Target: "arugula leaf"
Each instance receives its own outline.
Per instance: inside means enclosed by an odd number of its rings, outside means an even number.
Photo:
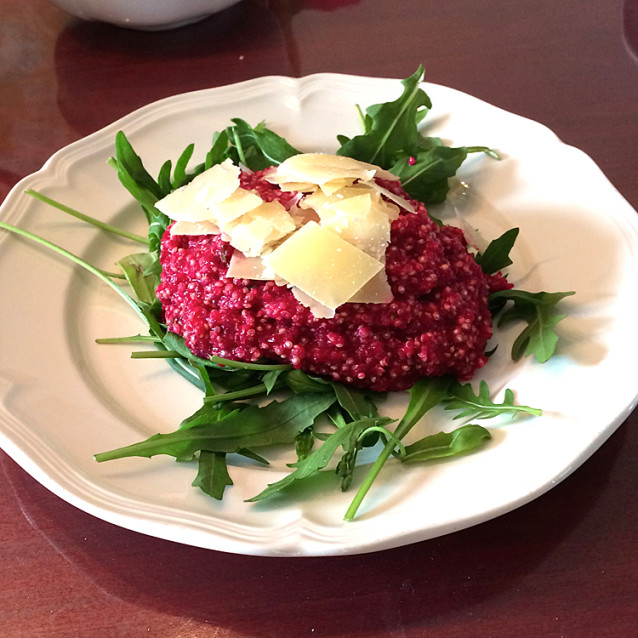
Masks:
[[[448,178],[454,176],[467,157],[467,150],[464,146],[456,148],[443,146],[438,139],[439,144],[434,144],[427,148],[412,154],[404,152],[398,154],[396,162],[388,169],[400,178],[403,187],[410,196],[426,204],[435,204],[445,201],[449,188]]]
[[[312,476],[326,467],[338,449],[343,446],[346,451],[352,450],[361,434],[372,426],[384,425],[391,422],[391,419],[383,418],[371,419],[367,418],[348,423],[343,427],[338,429],[325,440],[319,448],[292,466],[295,470],[277,482],[270,484],[261,492],[246,502],[254,502],[263,500],[269,497],[294,483]]]
[[[177,189],[185,183],[188,179],[186,171],[187,166],[194,152],[194,144],[189,144],[182,153],[176,162],[173,179],[170,185],[171,190]]]
[[[290,157],[301,153],[297,149],[290,145],[286,140],[269,129],[261,121],[252,131],[256,143],[265,159],[268,163],[267,166],[278,165]],[[240,120],[232,120],[237,124]]]
[[[149,327],[149,319],[147,315],[136,301],[116,283],[99,269],[95,267],[83,259],[60,246],[28,231],[4,222],[0,221],[0,228],[31,240],[57,253],[72,262],[80,266],[97,277],[113,289],[135,312],[143,321]]]
[[[444,409],[449,410],[461,410],[454,418],[456,419],[469,417],[481,419],[489,419],[507,413],[526,413],[539,416],[543,413],[540,409],[514,404],[514,393],[509,389],[505,389],[503,402],[499,404],[494,403],[490,398],[489,388],[485,380],[481,380],[478,394],[475,394],[470,383],[462,384],[455,382],[450,385],[449,392],[450,396],[443,401]]]
[[[358,420],[367,417],[376,417],[378,414],[376,407],[370,397],[370,393],[356,388],[346,386],[340,383],[334,382],[330,382],[334,389],[337,400],[340,406],[348,413],[352,420]]]
[[[145,196],[141,199],[146,199],[147,194],[156,201],[162,198],[165,194],[154,179],[145,168],[140,156],[136,153],[123,131],[119,131],[116,135],[115,140],[115,148],[116,154],[117,170],[129,176],[136,186],[140,193],[145,192]]]
[[[396,446],[395,440],[400,441],[425,414],[436,405],[442,402],[448,395],[448,388],[451,380],[445,376],[437,378],[423,378],[416,382],[409,391],[410,398],[407,410],[394,432],[393,438],[388,441],[367,474],[345,515],[345,520],[352,520],[357,513],[358,509],[374,481],[393,452]]]
[[[418,380],[409,390],[409,402],[407,410],[396,429],[395,434],[400,441],[424,415],[428,411],[445,399],[448,395],[451,380],[447,377],[436,377],[434,378],[423,378]]]
[[[238,454],[244,457],[254,461],[260,464],[269,465],[269,462],[262,456],[258,454],[252,450],[246,449],[242,449],[238,451]]]
[[[402,95],[395,101],[370,106],[366,110],[364,133],[349,139],[341,135],[338,139],[343,143],[336,153],[377,165],[387,169],[394,163],[396,154],[403,151],[413,155],[417,150],[419,137],[417,124],[432,105],[429,97],[419,86],[424,77],[424,68],[421,64],[414,74],[402,81],[404,88]]]
[[[262,122],[254,128],[241,118],[232,118],[233,125],[226,128],[223,135],[215,140],[209,156],[211,162],[215,159],[221,160],[229,158],[234,162],[243,165],[252,170],[257,171],[279,164],[290,156],[299,154],[298,150],[293,147],[284,139],[266,127]],[[225,142],[226,148],[222,147]]]
[[[483,272],[489,275],[496,273],[505,268],[513,263],[509,254],[519,234],[519,228],[514,228],[507,231],[498,238],[490,242],[484,253],[477,254],[475,258],[476,263],[480,265]]]
[[[293,392],[297,394],[309,392],[333,392],[333,388],[329,381],[316,377],[311,376],[298,369],[287,372],[284,379],[286,384]]]
[[[306,394],[293,396],[286,400],[279,402],[274,401],[263,407],[252,405],[236,414],[232,414],[220,420],[207,421],[205,411],[206,405],[190,419],[198,419],[198,423],[189,427],[181,427],[170,434],[156,434],[141,442],[95,455],[95,459],[99,462],[120,458],[139,456],[148,458],[160,454],[170,455],[179,458],[187,458],[201,450],[229,453],[251,448],[292,442],[297,434],[313,423],[318,416],[327,410],[335,400],[333,396],[325,394]]]
[[[115,143],[116,157],[109,162],[116,169],[119,180],[123,185],[140,204],[148,222],[149,252],[159,251],[163,234],[171,221],[168,217],[155,208],[155,203],[167,194],[146,170],[141,159],[136,153],[123,132],[119,131],[116,136]]]
[[[139,301],[150,305],[155,302],[156,298],[155,291],[160,282],[159,276],[152,267],[158,259],[155,253],[146,252],[130,255],[117,262]]]
[[[272,370],[265,373],[262,378],[262,382],[264,383],[266,390],[266,394],[270,394],[275,387],[279,378],[284,371],[280,369],[276,370]]]
[[[312,425],[295,436],[295,450],[298,460],[300,461],[304,459],[309,455],[313,448],[315,439]]]
[[[441,458],[462,456],[478,449],[487,441],[491,439],[491,434],[487,429],[475,424],[466,424],[449,433],[441,432],[427,436],[412,444],[405,447],[405,454],[400,457],[402,462],[407,463],[423,462]]]
[[[566,297],[575,294],[574,291],[550,293],[546,292],[533,293],[521,290],[513,289],[495,292],[490,295],[490,301],[494,314],[508,302],[513,304],[504,310],[498,321],[499,327],[517,320],[525,321],[527,325],[514,342],[511,355],[515,361],[519,360],[523,355],[527,356],[534,355],[539,362],[544,363],[555,353],[558,337],[554,330],[557,323],[566,317],[566,314],[558,314],[556,307],[559,302]]]
[[[401,181],[403,187],[410,196],[426,204],[442,203],[445,199],[449,190],[449,178],[454,176],[469,154],[479,152],[484,153],[495,159],[499,159],[498,153],[484,146],[452,147],[445,146],[440,138],[427,136],[419,131],[419,125],[432,107],[430,98],[419,86],[424,77],[424,69],[421,64],[413,75],[402,81],[404,88],[402,95],[395,101],[372,105],[367,108],[365,115],[360,112],[364,133],[350,139],[343,135],[336,136],[340,144],[337,154],[376,164],[396,175]]]
[[[253,371],[268,372],[278,370],[290,370],[293,366],[284,363],[278,364],[260,363],[256,363],[237,361],[215,356],[212,356],[206,359],[193,355],[186,345],[183,337],[169,331],[164,335],[163,342],[167,349],[173,350],[181,356],[192,361],[197,364],[206,366],[227,372],[235,373],[239,371]]]
[[[203,450],[200,453],[198,460],[198,472],[196,477],[192,484],[193,487],[199,487],[203,492],[217,500],[222,500],[224,493],[226,487],[234,484],[228,472],[225,454]]]
[[[182,420],[179,426],[180,429],[187,429],[214,424],[231,417],[239,417],[243,409],[247,408],[249,404],[229,404],[219,403],[215,404],[211,403],[205,403],[191,415]]]

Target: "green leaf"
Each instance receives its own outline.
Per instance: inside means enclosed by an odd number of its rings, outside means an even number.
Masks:
[[[298,461],[300,461],[306,458],[311,452],[314,446],[315,439],[312,427],[309,427],[296,435],[295,440],[295,449]]]
[[[425,72],[422,65],[413,75],[402,81],[404,88],[402,95],[396,101],[371,105],[361,117],[364,133],[351,138],[342,135],[336,136],[340,144],[337,154],[376,164],[396,175],[409,195],[426,204],[442,203],[445,199],[449,190],[449,178],[455,175],[469,153],[481,152],[498,159],[498,153],[486,147],[478,146],[452,148],[444,145],[440,138],[427,136],[419,131],[419,125],[432,107],[429,97],[420,87]]]
[[[194,151],[194,144],[189,144],[179,157],[176,163],[171,185],[173,189],[177,189],[189,180],[186,173],[186,169]]]
[[[129,255],[116,263],[122,270],[127,280],[131,286],[138,300],[145,303],[152,304],[156,299],[155,291],[160,282],[160,278],[152,267],[158,259],[157,254],[148,252]]]
[[[314,393],[319,392],[333,393],[333,388],[329,382],[320,378],[311,376],[298,369],[288,371],[284,378],[284,382],[294,393],[299,394],[310,392]]]
[[[491,399],[488,385],[485,380],[481,380],[478,394],[475,394],[470,383],[462,384],[455,382],[449,387],[450,396],[443,402],[446,410],[457,410],[461,411],[454,418],[468,418],[489,419],[504,414],[524,413],[539,416],[543,413],[540,409],[514,404],[514,393],[509,389],[505,389],[503,402],[499,404],[494,403]]]
[[[350,422],[342,428],[338,429],[326,439],[318,449],[293,465],[295,470],[277,482],[270,484],[261,492],[247,501],[256,502],[267,498],[296,482],[310,477],[326,467],[338,449],[342,446],[346,449],[352,449],[361,433],[370,427],[376,425],[383,425],[392,421],[383,417],[382,419],[364,419]]]
[[[335,382],[330,382],[333,388],[338,402],[341,406],[350,416],[352,420],[358,420],[367,417],[376,417],[378,414],[376,407],[370,398],[370,393],[362,390],[351,387]]]
[[[423,378],[418,380],[409,390],[410,400],[406,411],[395,431],[395,435],[400,441],[424,415],[428,411],[440,403],[448,397],[448,393],[451,380],[447,377],[440,377],[436,378]]]
[[[293,396],[282,402],[273,402],[263,407],[251,405],[241,412],[232,414],[220,420],[209,420],[205,411],[206,405],[191,417],[189,427],[183,427],[169,434],[156,434],[144,441],[111,451],[94,455],[98,462],[134,456],[151,457],[160,454],[170,455],[179,458],[187,458],[201,450],[230,453],[269,445],[292,442],[297,434],[312,424],[319,415],[326,411],[335,400],[333,396],[324,394],[314,395],[307,394]]]
[[[215,165],[219,164],[229,157],[228,152],[230,144],[227,130],[215,133],[213,137],[213,142],[211,147],[206,156],[205,162],[203,166],[197,167],[196,173],[210,168]]]
[[[237,404],[219,403],[204,403],[200,408],[191,415],[183,420],[178,427],[181,429],[186,429],[209,425],[217,423],[225,419],[239,416],[242,410],[246,408],[247,404],[241,404],[239,408]]]
[[[270,394],[275,387],[279,378],[284,371],[282,370],[272,370],[264,373],[262,380],[266,388],[266,394]]]
[[[191,486],[198,487],[206,494],[218,500],[222,500],[224,493],[226,487],[234,484],[228,472],[225,454],[203,450],[200,453],[198,460],[198,473]]]
[[[399,178],[406,192],[414,198],[426,204],[440,203],[444,201],[449,190],[448,178],[454,176],[467,157],[467,150],[463,147],[454,148],[436,144],[412,154],[403,152],[398,155],[396,162],[388,169]]]
[[[238,450],[238,454],[244,457],[254,461],[261,464],[268,466],[269,462],[262,456],[258,454],[252,450],[246,449]]]
[[[123,131],[119,131],[116,135],[115,144],[117,167],[118,172],[121,171],[130,177],[140,191],[146,191],[156,200],[161,199],[164,195],[158,184],[148,172],[145,168],[141,159],[134,150],[132,146]]]
[[[566,297],[576,294],[572,291],[551,293],[545,292],[532,293],[515,289],[494,292],[490,297],[490,302],[494,315],[498,306],[512,302],[511,306],[505,308],[498,321],[499,326],[520,320],[528,324],[515,340],[512,349],[512,358],[517,361],[523,356],[535,356],[538,361],[542,363],[547,361],[555,352],[558,340],[558,336],[554,329],[557,323],[567,316],[563,314],[558,314],[557,307],[558,303]]]
[[[262,122],[254,128],[241,118],[235,118],[231,120],[234,124],[225,130],[225,135],[227,142],[227,149],[222,153],[217,148],[217,155],[232,159],[236,163],[242,164],[251,170],[258,171],[280,163],[292,155],[300,154],[298,150],[291,146],[286,140],[267,128]]]
[[[158,176],[157,181],[160,188],[163,193],[168,193],[172,190],[171,175],[172,168],[172,164],[171,160],[165,161],[160,170]]]
[[[490,275],[498,272],[512,264],[512,261],[509,255],[519,233],[519,228],[514,228],[507,231],[498,238],[490,242],[484,253],[476,255],[475,260],[481,267],[482,271],[486,274]]]
[[[469,453],[483,446],[485,442],[491,439],[491,433],[486,429],[476,424],[467,424],[449,433],[442,432],[427,436],[412,444],[405,447],[405,453],[400,459],[405,463],[413,463],[448,457],[458,457]]]
[[[245,379],[260,379],[259,375],[252,374],[258,372],[264,373],[277,370],[281,371],[290,370],[292,365],[286,364],[253,363],[238,361],[212,356],[208,359],[201,358],[192,354],[186,345],[184,338],[172,332],[167,332],[162,340],[166,349],[177,353],[182,357],[189,360],[197,365],[204,365],[217,370],[221,373],[220,377],[222,378],[228,373],[238,374],[243,372]]]
[[[140,157],[136,153],[123,132],[119,131],[116,136],[115,144],[116,156],[112,163],[117,171],[118,177],[123,185],[140,204],[148,222],[149,251],[151,252],[159,250],[163,234],[171,220],[155,207],[155,203],[167,194],[151,176],[145,168]]]
[[[387,169],[394,163],[397,153],[401,151],[411,154],[416,153],[419,137],[417,125],[424,115],[422,111],[431,108],[431,102],[428,96],[419,86],[425,76],[422,64],[413,75],[402,81],[404,89],[402,94],[396,101],[372,105],[366,109],[365,132],[348,140],[338,149],[337,154],[372,163]]]
[[[270,165],[278,165],[290,157],[301,153],[297,149],[290,145],[285,139],[266,127],[262,122],[253,129],[253,133],[256,141],[263,155]]]
[[[393,438],[387,441],[383,449],[370,469],[367,474],[345,515],[345,520],[353,520],[362,502],[381,470],[396,447],[396,440],[400,441],[423,416],[428,411],[448,397],[448,388],[451,380],[445,376],[437,378],[422,378],[409,390],[410,398],[407,410],[394,432]]]

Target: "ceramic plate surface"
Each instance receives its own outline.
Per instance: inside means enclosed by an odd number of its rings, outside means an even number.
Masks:
[[[340,555],[381,550],[449,533],[498,516],[544,493],[585,461],[627,417],[637,401],[638,345],[635,335],[638,228],[636,213],[585,154],[564,144],[548,128],[446,87],[425,84],[434,105],[429,130],[454,144],[487,145],[503,152],[502,162],[475,156],[463,166],[453,198],[435,213],[452,221],[460,208],[467,226],[478,227],[488,240],[517,225],[521,230],[509,279],[525,290],[577,291],[562,304],[569,317],[559,324],[561,343],[558,354],[547,363],[509,361],[512,331],[497,333],[498,351],[476,380],[486,379],[497,400],[507,386],[515,390],[518,403],[543,408],[544,416],[488,423],[494,437],[484,451],[456,460],[406,468],[390,462],[352,524],[342,520],[354,492],[341,494],[328,474],[326,491],[280,498],[270,503],[248,504],[243,501],[284,475],[289,457],[282,456],[264,468],[246,463],[232,470],[235,485],[220,504],[191,487],[195,468],[163,457],[96,463],[91,455],[173,429],[201,404],[199,393],[161,361],[133,361],[128,346],[97,346],[97,337],[134,334],[144,328],[117,295],[87,272],[30,241],[0,231],[0,275],[3,285],[0,313],[0,444],[23,468],[54,493],[91,514],[131,530],[200,547],[256,555]],[[256,125],[261,119],[303,151],[330,151],[336,149],[336,135],[360,132],[356,107],[397,98],[401,91],[399,81],[324,74],[298,79],[271,77],[172,97],[139,109],[116,123],[59,151],[37,172],[20,182],[2,205],[0,219],[39,234],[107,270],[136,246],[103,234],[22,194],[29,187],[96,217],[141,231],[144,222],[108,164],[116,132],[123,129],[153,174],[192,141],[196,144],[195,159],[202,160],[213,134],[238,116]],[[421,433],[452,429],[447,416],[435,411],[418,426]]]

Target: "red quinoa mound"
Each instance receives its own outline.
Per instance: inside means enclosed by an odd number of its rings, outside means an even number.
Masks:
[[[491,291],[511,287],[502,276],[486,276],[468,252],[462,230],[433,223],[422,204],[411,200],[417,213],[402,212],[391,228],[391,242],[386,251],[386,273],[395,299],[389,304],[343,304],[332,319],[319,319],[295,299],[289,288],[274,283],[225,277],[233,249],[217,235],[195,236],[171,236],[169,229],[163,237],[161,251],[162,277],[157,293],[162,305],[167,329],[185,338],[186,345],[197,356],[206,357],[212,355],[243,361],[287,362],[308,373],[376,391],[395,391],[409,389],[420,377],[449,374],[466,381],[488,361],[484,350],[493,330],[487,300]],[[278,199],[287,207],[296,193],[284,193],[263,179],[263,173],[242,174],[242,188],[256,189],[265,201]],[[382,186],[407,198],[397,182],[378,180]]]

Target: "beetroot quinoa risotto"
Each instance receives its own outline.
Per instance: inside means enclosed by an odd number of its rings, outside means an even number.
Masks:
[[[226,273],[234,249],[218,235],[171,235],[169,227],[163,237],[161,251],[162,276],[157,295],[162,304],[167,329],[183,337],[190,350],[200,358],[212,355],[247,362],[262,360],[288,363],[306,372],[359,387],[380,391],[408,390],[420,377],[449,374],[466,381],[487,362],[485,347],[492,334],[492,319],[488,307],[488,295],[494,291],[511,287],[502,275],[486,276],[470,255],[461,229],[434,224],[422,203],[410,199],[417,213],[403,211],[391,226],[391,242],[386,251],[386,273],[394,298],[392,302],[380,304],[347,303],[340,306],[332,319],[319,318],[296,300],[289,288],[269,281],[227,278]],[[241,174],[241,188],[257,191],[264,201],[278,200],[288,209],[299,197],[263,180],[264,172]],[[381,186],[408,199],[398,182],[376,179]]]

